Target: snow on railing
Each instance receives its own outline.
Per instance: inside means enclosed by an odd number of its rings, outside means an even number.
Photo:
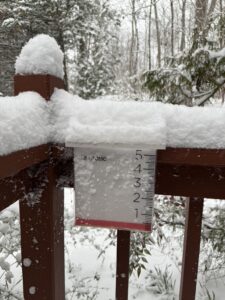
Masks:
[[[0,155],[7,154],[13,151],[19,150],[49,142],[97,144],[113,144],[157,146],[200,148],[225,148],[225,107],[191,107],[173,105],[156,102],[110,101],[104,98],[86,101],[63,90],[56,90],[48,104],[38,95],[30,92],[21,94],[16,97],[2,97],[0,103]],[[63,54],[54,38],[42,34],[31,39],[23,48],[16,62],[16,73],[25,75],[34,74],[49,74],[63,79]]]
[[[49,138],[49,133],[50,129],[49,122],[49,115],[48,106],[46,102],[38,93],[32,92],[26,92],[14,97],[0,97],[0,155],[4,155],[16,151],[36,146],[47,143]]]
[[[100,143],[113,144],[117,143],[139,145],[139,144],[175,147],[206,148],[225,148],[225,107],[188,107],[180,105],[164,104],[157,102],[116,101],[84,100],[63,90],[56,90],[52,97],[55,119],[55,131],[54,141],[61,142],[91,143],[95,144]]]

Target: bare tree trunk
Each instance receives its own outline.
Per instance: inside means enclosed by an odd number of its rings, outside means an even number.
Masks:
[[[144,70],[146,70],[147,53],[148,49],[147,46],[148,48],[148,19],[147,12],[145,12],[145,38],[144,42],[145,40],[144,49]]]
[[[163,37],[163,39],[161,41],[161,57],[168,57],[170,54],[170,47],[171,49],[170,40],[170,34],[168,34],[167,14],[167,9],[164,7],[162,7],[160,27],[160,33]]]
[[[134,49],[133,51],[134,47],[134,20],[133,16],[134,12],[134,5],[135,1],[133,0],[132,1],[132,12],[131,29],[131,39],[130,50],[129,67],[129,74],[132,75],[133,73],[133,55]]]
[[[215,8],[217,1],[218,0],[211,0],[208,10],[208,0],[196,0],[196,5],[195,12],[196,10],[195,19],[195,26],[194,41],[195,43],[199,37],[201,41],[201,43],[205,41],[206,38],[210,27],[210,23],[211,17]]]
[[[182,29],[181,35],[181,39],[180,50],[183,51],[185,49],[186,45],[186,0],[183,0],[182,3],[182,9],[181,26],[181,31]]]
[[[223,24],[223,2],[224,1],[220,0],[219,4],[220,18],[220,27],[219,38],[220,48],[222,49],[224,46],[224,32],[222,24]]]
[[[149,15],[149,25],[148,38],[149,54],[148,52],[149,66],[149,70],[151,70],[151,59],[152,55],[151,50],[152,45],[151,40],[152,24],[152,0],[150,0]]]
[[[217,0],[211,0],[211,1],[207,15],[207,18],[210,19],[212,15],[212,13],[213,13],[217,3]]]
[[[134,15],[135,34],[136,48],[134,69],[134,74],[137,74],[138,70],[139,54],[140,45],[139,38],[139,34],[137,22],[136,13]]]
[[[129,71],[130,75],[132,75],[136,73],[137,69],[138,54],[139,48],[139,41],[137,25],[136,14],[136,0],[132,0],[131,4],[132,14],[132,23],[131,21],[132,31],[131,41],[130,52],[130,56]],[[137,50],[138,48],[138,52]]]
[[[215,9],[217,2],[217,0],[211,0],[211,2],[206,16],[205,27],[204,35],[207,37],[209,29],[210,29],[210,24],[212,19],[213,13]]]
[[[171,14],[171,55],[174,56],[174,0],[170,0]]]
[[[196,0],[195,5],[195,25],[193,37],[192,51],[196,50],[199,46],[203,46],[205,43],[205,32],[206,24],[207,12],[208,0]]]
[[[157,56],[158,66],[160,69],[161,65],[161,44],[160,31],[159,26],[158,13],[156,1],[154,1],[154,5],[155,19],[156,32],[157,38],[157,46],[158,52]]]
[[[208,0],[196,0],[195,11],[195,25],[198,31],[198,32],[203,31],[203,30],[205,26],[206,19],[207,13]]]

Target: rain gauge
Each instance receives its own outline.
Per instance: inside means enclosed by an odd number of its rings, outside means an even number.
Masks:
[[[75,188],[75,224],[81,226],[88,226],[143,231],[151,231],[154,202],[155,177],[156,161],[156,150],[163,147],[146,148],[146,146],[137,148],[113,145],[111,147],[104,145],[76,145],[71,143],[66,146],[74,147]]]

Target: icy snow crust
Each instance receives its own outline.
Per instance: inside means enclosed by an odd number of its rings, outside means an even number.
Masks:
[[[106,144],[133,144],[137,146],[141,144],[152,145],[165,145],[169,147],[211,148],[225,148],[225,107],[191,107],[153,102],[136,102],[126,101],[122,102],[91,100],[83,100],[77,96],[73,96],[62,90],[56,90],[52,97],[52,103],[55,113],[55,121],[54,140],[57,142],[69,142],[91,144],[105,143]]]
[[[172,105],[155,102],[151,103],[147,102],[88,100],[83,100],[77,96],[73,96],[63,90],[56,90],[52,97],[52,101],[47,103],[40,95],[34,92],[28,92],[22,93],[15,97],[0,97],[0,155],[5,155],[12,152],[52,142],[66,143],[71,142],[79,144],[104,144],[113,147],[118,144],[126,146],[132,146],[136,147],[145,145],[150,148],[156,146],[203,148],[225,148],[225,107],[190,107]]]
[[[32,92],[26,92],[22,93],[15,97],[0,97],[0,155],[4,155],[16,151],[28,148],[47,143],[48,141],[50,129],[49,122],[49,115],[48,106],[46,102],[39,94]]]
[[[27,44],[23,47],[20,54],[17,59],[15,64],[16,74],[49,74],[57,77],[63,79],[64,75],[63,64],[63,53],[60,48],[55,39],[49,36],[44,34],[40,34],[29,40]]]

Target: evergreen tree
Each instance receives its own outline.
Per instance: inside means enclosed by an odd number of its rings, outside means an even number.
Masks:
[[[165,57],[164,62],[164,66],[160,68],[147,71],[144,75],[144,86],[149,90],[152,97],[158,101],[180,104],[195,105],[203,105],[221,89],[222,89],[225,83],[224,77],[225,61],[225,49],[220,37],[223,30],[224,16],[220,13],[214,12],[217,1],[211,0],[208,6],[207,1],[195,0],[195,27],[193,28],[192,41],[190,47],[172,57]],[[212,33],[215,38],[212,39]]]
[[[223,87],[225,83],[225,48],[219,51],[213,51],[206,48],[200,48],[194,51],[192,49],[181,55],[168,60],[168,62],[165,67],[149,71],[144,74],[145,81],[144,86],[148,88],[152,97],[159,101],[167,102],[177,104],[198,105],[202,105],[212,98],[217,91]]]
[[[79,26],[77,34],[78,39],[75,36],[75,42],[79,51],[75,60],[78,74],[75,83],[75,91],[82,97],[87,99],[96,97],[113,91],[113,89],[115,78],[115,72],[118,61],[118,56],[113,52],[113,48],[116,42],[116,30],[120,23],[118,15],[109,9],[108,1],[102,3],[96,0],[91,8],[87,6],[91,4],[84,1],[82,4],[84,13],[77,16],[78,20],[81,24],[85,24],[85,26]]]
[[[76,84],[76,91],[85,98],[94,97],[98,95],[103,94],[103,90],[107,90],[112,84],[114,77],[113,62],[113,56],[110,52],[111,42],[113,39],[113,31],[118,21],[115,13],[111,11],[108,5],[108,1],[105,2],[89,0],[41,0],[37,1],[31,0],[18,0],[14,2],[7,0],[2,0],[0,8],[0,33],[3,39],[9,41],[5,46],[0,44],[0,53],[3,53],[1,59],[5,61],[5,65],[1,67],[2,73],[0,90],[8,94],[12,94],[12,88],[5,89],[5,70],[9,68],[8,77],[13,77],[13,68],[15,60],[23,44],[27,42],[30,38],[39,33],[45,33],[55,37],[65,54],[64,68],[66,73],[65,80],[67,85],[72,82],[68,76],[68,65],[71,64],[71,55],[75,58],[70,69],[76,70],[75,80]],[[9,61],[5,57],[7,52],[10,57]],[[6,64],[6,59],[8,62],[9,67]]]

